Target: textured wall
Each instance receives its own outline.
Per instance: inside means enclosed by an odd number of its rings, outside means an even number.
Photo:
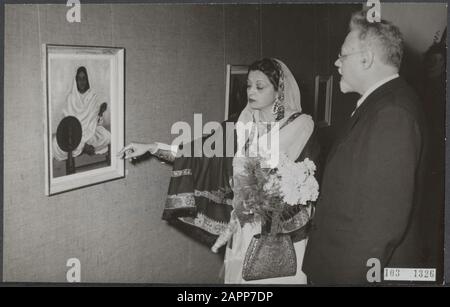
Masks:
[[[219,283],[222,259],[207,248],[167,225],[160,218],[169,180],[169,168],[155,161],[146,162],[136,167],[127,164],[128,175],[125,179],[97,185],[50,197],[44,196],[44,130],[45,112],[41,77],[42,57],[41,45],[46,43],[83,45],[116,46],[126,48],[126,141],[171,141],[170,128],[175,121],[184,120],[193,123],[193,113],[203,113],[205,121],[223,119],[225,90],[225,65],[248,63],[260,56],[259,14],[257,6],[187,5],[82,5],[81,24],[69,24],[65,18],[67,8],[63,5],[6,5],[5,16],[4,199],[4,281],[25,281],[64,282],[66,277],[66,260],[76,256],[81,262],[81,279],[85,282],[134,282]]]
[[[398,26],[404,35],[405,43],[412,49],[417,52],[423,53],[428,49],[433,42],[434,35],[439,31],[439,39],[447,25],[447,3],[410,3],[407,5],[399,3],[383,3],[381,12],[382,18],[390,21]]]
[[[404,76],[409,83],[419,91],[423,85],[423,74],[422,67],[423,55],[432,44],[436,34],[440,39],[447,25],[447,3],[409,3],[408,5],[397,3],[383,3],[381,14],[383,18],[392,22],[398,26],[403,35],[405,43],[405,50],[400,73]]]

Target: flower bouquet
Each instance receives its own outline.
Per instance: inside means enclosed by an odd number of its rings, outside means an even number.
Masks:
[[[281,154],[278,165],[272,169],[262,157],[246,158],[243,162],[243,172],[235,176],[235,196],[238,200],[235,204],[236,215],[242,217],[249,216],[249,219],[241,218],[243,222],[250,221],[254,214],[260,217],[263,225],[267,225],[268,222],[275,217],[283,215],[291,211],[293,207],[300,205],[307,206],[312,202],[316,201],[319,194],[319,185],[314,176],[316,169],[315,163],[307,158],[301,162],[295,162],[290,160],[285,154]],[[277,232],[279,224],[275,223],[271,223],[271,228]]]
[[[249,246],[244,261],[243,276],[244,280],[251,280],[284,276],[295,275],[297,269],[295,251],[283,217],[291,217],[303,209],[312,202],[316,201],[319,194],[319,185],[314,176],[316,169],[315,163],[307,158],[301,162],[291,161],[285,154],[281,154],[277,166],[272,168],[263,157],[247,157],[240,160],[237,168],[242,171],[234,175],[234,209],[228,229],[216,242],[212,249],[216,251],[222,245],[231,238],[236,228],[246,223],[261,222],[261,234],[254,236]],[[307,218],[295,224],[303,226],[309,220],[309,214]]]

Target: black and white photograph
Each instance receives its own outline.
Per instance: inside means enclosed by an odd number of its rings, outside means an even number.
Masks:
[[[293,3],[110,3],[106,0],[51,3],[4,3],[3,183],[1,276],[3,283],[42,284],[158,285],[323,286],[445,286],[445,193],[447,62],[447,2],[423,3],[383,1]],[[191,301],[186,292],[177,301]]]

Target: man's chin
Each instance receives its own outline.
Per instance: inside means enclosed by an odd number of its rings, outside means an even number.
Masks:
[[[341,78],[340,83],[340,89],[342,93],[349,93],[353,91],[351,87]]]

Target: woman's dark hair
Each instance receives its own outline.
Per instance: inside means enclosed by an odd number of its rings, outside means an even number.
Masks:
[[[86,76],[88,76],[86,68],[84,66],[80,66],[77,70],[76,74],[77,76],[80,72],[84,72]]]
[[[280,67],[278,63],[276,60],[269,58],[265,58],[260,60],[256,61],[249,66],[248,73],[252,71],[260,71],[264,73],[268,78],[274,87],[275,90],[278,91],[278,89],[280,78]]]

